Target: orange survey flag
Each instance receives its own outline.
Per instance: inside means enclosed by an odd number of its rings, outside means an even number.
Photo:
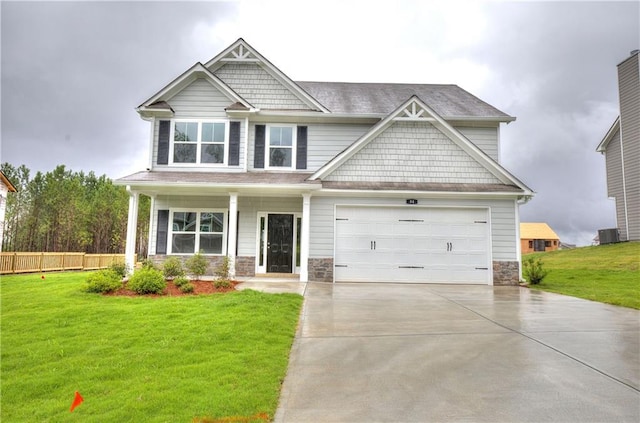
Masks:
[[[77,390],[75,393],[75,396],[72,404],[70,408],[70,412],[74,412],[72,411],[83,402],[83,398]]]

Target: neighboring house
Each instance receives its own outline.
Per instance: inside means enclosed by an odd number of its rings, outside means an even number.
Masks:
[[[171,254],[185,258],[201,250],[214,265],[228,255],[233,276],[276,275],[297,277],[301,281],[435,282],[486,284],[516,284],[520,279],[519,205],[532,197],[533,191],[499,164],[499,125],[516,120],[454,85],[295,82],[240,38],[210,61],[196,64],[136,108],[151,127],[149,169],[117,180],[131,193],[126,256],[130,264],[133,260],[139,194],[152,197],[149,245],[150,258],[159,263]]]
[[[0,253],[2,250],[2,246],[4,239],[4,227],[5,217],[7,198],[8,192],[15,192],[17,191],[15,187],[2,171],[0,171]]]
[[[521,249],[522,253],[553,251],[559,249],[561,244],[558,235],[545,223],[524,223],[520,223],[520,229]]]
[[[605,156],[606,166],[607,188],[608,196],[615,198],[617,227],[619,231],[620,241],[635,241],[640,240],[640,71],[640,59],[639,50],[634,50],[628,58],[618,65],[618,76],[620,111],[620,115],[615,121],[596,150]]]

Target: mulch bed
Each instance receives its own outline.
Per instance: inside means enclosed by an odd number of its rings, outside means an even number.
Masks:
[[[134,297],[136,296],[155,297],[178,296],[183,296],[204,295],[230,292],[235,290],[235,286],[241,282],[236,281],[232,281],[232,287],[228,288],[216,288],[213,281],[191,280],[190,282],[194,287],[194,291],[190,293],[184,293],[171,281],[167,281],[167,287],[163,294],[150,294],[140,295],[132,291],[125,288],[120,289],[111,293],[105,294],[111,296],[130,296]]]

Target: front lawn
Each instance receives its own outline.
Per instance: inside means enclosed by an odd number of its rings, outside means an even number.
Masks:
[[[38,275],[3,276],[1,282],[1,422],[44,422],[67,421],[90,422],[175,422],[212,421],[258,421],[274,415],[303,298],[293,294],[269,294],[247,291],[201,296],[147,298],[115,297],[81,292],[87,273],[47,274],[44,280]],[[75,390],[83,396],[85,402],[70,413]]]
[[[550,270],[549,274],[540,285],[531,285],[531,289],[538,289],[631,308],[640,309],[640,242],[628,242],[542,253],[537,253],[523,256],[523,260],[529,257],[542,257],[544,268]]]

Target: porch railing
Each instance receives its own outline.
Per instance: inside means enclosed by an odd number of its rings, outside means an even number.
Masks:
[[[106,268],[117,262],[125,262],[125,254],[90,254],[70,252],[63,253],[21,252],[2,252],[0,255],[0,274],[39,272],[70,270],[92,270]]]

